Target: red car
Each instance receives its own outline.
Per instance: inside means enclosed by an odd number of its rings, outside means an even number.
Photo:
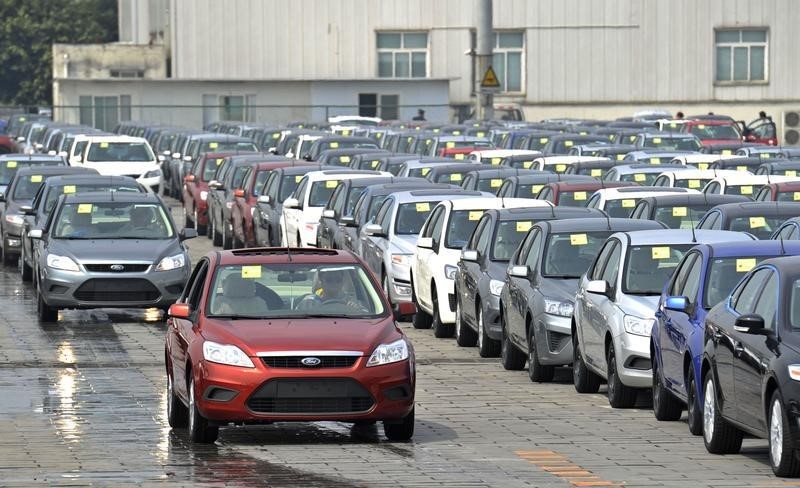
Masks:
[[[786,182],[773,182],[761,187],[754,199],[756,201],[781,201],[796,202],[800,201],[800,181],[788,181]]]
[[[193,166],[192,172],[184,177],[183,194],[183,208],[185,227],[195,228],[199,235],[204,235],[207,229],[208,221],[208,206],[207,201],[208,189],[208,183],[214,178],[217,168],[227,156],[235,154],[227,152],[225,153],[204,153]]]
[[[719,144],[733,142],[742,142],[743,138],[738,124],[729,120],[691,120],[681,124],[681,132],[693,134],[698,137],[703,145]]]
[[[209,253],[197,263],[180,299],[170,307],[165,344],[169,425],[174,428],[188,427],[192,441],[207,443],[216,441],[220,425],[285,421],[338,421],[360,423],[383,421],[384,431],[389,440],[409,440],[414,432],[415,359],[412,345],[397,325],[381,286],[365,265],[349,252],[321,249],[258,248]]]
[[[615,181],[611,182],[603,181],[562,181],[558,182],[551,182],[545,185],[539,192],[535,199],[545,200],[549,201],[555,205],[564,206],[581,207],[585,207],[588,202],[588,198],[596,191],[603,188],[612,188],[630,186],[636,186],[634,182]]]

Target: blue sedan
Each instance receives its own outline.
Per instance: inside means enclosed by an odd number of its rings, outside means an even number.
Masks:
[[[688,412],[689,430],[696,435],[702,434],[702,386],[700,380],[705,315],[710,309],[725,298],[745,274],[762,260],[781,255],[800,255],[800,241],[754,241],[696,245],[685,255],[662,293],[656,313],[656,320],[651,333],[651,354],[653,370],[653,398],[654,414],[658,420],[679,420],[685,407]]]

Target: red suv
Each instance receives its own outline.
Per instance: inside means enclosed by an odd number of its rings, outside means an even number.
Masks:
[[[190,228],[195,228],[199,235],[204,235],[207,229],[208,221],[208,205],[207,201],[208,189],[208,183],[213,179],[219,165],[221,165],[225,157],[236,153],[204,153],[193,166],[191,173],[184,177],[183,198],[184,226]]]
[[[170,306],[165,348],[169,425],[174,428],[189,427],[191,441],[208,443],[216,441],[219,427],[234,423],[267,423],[279,421],[340,421],[353,423],[383,421],[385,435],[391,440],[409,440],[414,431],[415,364],[413,346],[397,325],[379,283],[364,264],[349,252],[321,249],[257,248],[209,253],[198,262],[178,302]]]
[[[698,137],[703,145],[719,144],[733,142],[742,142],[743,138],[738,124],[731,120],[691,120],[681,124],[681,132],[693,134]]]

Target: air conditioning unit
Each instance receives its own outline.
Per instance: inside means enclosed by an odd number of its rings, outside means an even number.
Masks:
[[[796,111],[787,111],[783,113],[783,134],[782,143],[785,145],[800,145],[800,110]]]

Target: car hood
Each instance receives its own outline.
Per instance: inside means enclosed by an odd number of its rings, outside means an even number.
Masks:
[[[414,254],[416,250],[416,242],[419,236],[415,235],[394,235],[392,240],[390,242],[392,252],[397,251],[396,254]]]
[[[203,335],[206,339],[225,344],[233,344],[239,346],[249,357],[265,352],[294,351],[357,351],[362,355],[370,355],[377,345],[395,340],[400,337],[389,316],[377,319],[293,318],[286,318],[270,320],[214,320],[214,324],[204,328]]]
[[[618,305],[625,314],[633,315],[642,318],[653,318],[656,310],[660,295],[642,296],[621,294],[619,296]]]
[[[134,162],[126,161],[112,162],[107,160],[102,162],[84,162],[82,166],[97,170],[101,175],[122,176],[129,176],[134,175],[137,177],[150,171],[160,169],[159,165],[152,161]]]
[[[539,288],[541,293],[546,297],[564,301],[574,302],[579,284],[579,279],[567,279],[543,278],[540,283]]]
[[[489,278],[494,280],[505,281],[506,273],[509,264],[508,261],[489,261],[487,268],[487,274]]]
[[[164,257],[184,252],[177,239],[152,240],[142,239],[54,239],[50,241],[50,254],[66,254],[80,262],[104,262],[108,263],[141,262],[155,263]]]

